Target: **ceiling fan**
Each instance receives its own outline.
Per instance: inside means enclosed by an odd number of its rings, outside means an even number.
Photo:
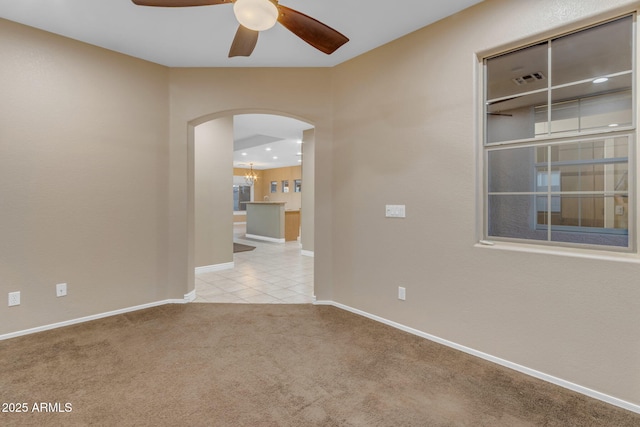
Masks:
[[[278,22],[309,44],[326,54],[331,54],[349,40],[346,36],[313,18],[302,13],[279,4],[277,0],[132,0],[134,4],[141,6],[168,7],[185,7],[215,5],[234,3],[234,13],[240,24],[233,41],[229,53],[229,57],[242,56],[250,56],[257,43],[259,32],[271,28]]]

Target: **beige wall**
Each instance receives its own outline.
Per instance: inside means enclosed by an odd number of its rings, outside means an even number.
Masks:
[[[335,301],[610,395],[640,405],[640,347],[637,333],[639,317],[638,257],[583,257],[475,246],[479,236],[477,195],[478,181],[477,52],[493,53],[630,9],[635,0],[538,0],[535,7],[525,7],[522,1],[486,0],[477,6],[332,69],[169,69],[129,58],[0,20],[0,92],[3,98],[0,108],[0,177],[2,244],[0,248],[0,292],[23,291],[23,305],[10,308],[0,305],[0,334],[168,298],[180,298],[193,289],[195,214],[194,128],[210,119],[247,112],[291,115],[315,125],[315,294],[319,300]],[[407,219],[384,219],[384,204],[407,204]],[[55,299],[54,283],[69,282],[69,297]],[[407,287],[407,300],[401,303],[396,297],[398,285]]]
[[[206,122],[195,128],[194,150],[195,156],[194,166],[195,176],[194,188],[195,200],[195,267],[211,266],[233,262],[233,200],[231,196],[233,181],[232,171],[233,147],[233,118],[229,116]]]
[[[176,297],[192,290],[194,281],[193,273],[194,261],[193,247],[194,235],[193,202],[193,127],[214,118],[245,113],[283,114],[302,120],[315,126],[316,149],[315,154],[317,168],[321,165],[326,176],[315,187],[316,196],[324,201],[316,206],[315,219],[317,226],[330,231],[332,218],[331,139],[332,122],[330,89],[331,69],[303,68],[297,69],[251,68],[197,69],[181,68],[170,70],[171,80],[170,89],[171,101],[169,215],[172,219],[169,232],[169,282],[176,285],[174,290]],[[324,265],[315,272],[315,294],[322,299],[331,299],[331,233],[324,233],[315,237],[316,253],[314,263]],[[318,254],[319,246],[325,249]]]
[[[485,2],[333,69],[334,118],[333,163],[333,300],[443,338],[631,402],[640,403],[640,342],[638,335],[640,290],[638,257],[612,259],[579,257],[475,246],[480,235],[477,221],[478,155],[479,145],[477,111],[476,52],[495,52],[580,25],[617,14],[606,10],[636,3],[629,1],[571,0],[530,2],[499,0]],[[406,220],[384,218],[384,204],[406,204]],[[397,300],[397,286],[406,286],[407,301]],[[317,237],[327,230],[317,227]]]
[[[160,66],[36,30],[0,19],[0,98],[0,334],[11,332],[166,299],[170,296],[182,297],[167,281],[169,253],[168,240],[169,127],[168,69]],[[21,305],[7,308],[7,292],[21,291]],[[56,299],[55,284],[68,282],[68,296]]]
[[[302,172],[303,188],[301,204],[301,243],[303,253],[310,254],[314,254],[314,214],[315,210],[314,206],[315,200],[315,161],[314,157],[315,147],[315,129],[310,129],[303,132],[303,138],[302,151],[303,155]]]

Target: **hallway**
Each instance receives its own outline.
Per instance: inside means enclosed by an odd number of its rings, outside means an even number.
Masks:
[[[296,304],[313,302],[313,258],[300,255],[300,245],[298,241],[288,242],[284,244],[265,242],[245,238],[246,224],[235,224],[234,229],[234,241],[240,243],[257,247],[251,251],[234,253],[234,268],[220,271],[196,274],[196,303],[253,303]]]

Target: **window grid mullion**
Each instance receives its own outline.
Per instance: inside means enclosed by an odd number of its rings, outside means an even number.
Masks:
[[[612,243],[600,243],[592,239],[586,242],[580,238],[575,239],[567,237],[567,233],[576,231],[594,233],[599,233],[598,229],[604,229],[602,225],[592,225],[604,220],[602,216],[607,213],[615,215],[611,209],[607,210],[606,206],[601,215],[596,213],[597,207],[603,202],[596,202],[596,198],[604,198],[623,195],[634,199],[635,184],[630,181],[626,190],[607,191],[607,186],[601,191],[582,191],[586,188],[596,188],[597,182],[594,173],[588,169],[583,170],[582,164],[587,166],[599,164],[614,166],[616,164],[625,165],[630,178],[635,175],[635,151],[636,147],[635,140],[631,133],[636,125],[636,115],[635,100],[637,95],[635,91],[635,78],[632,78],[631,95],[632,99],[631,108],[631,125],[623,129],[619,129],[617,133],[603,130],[597,131],[587,131],[587,135],[582,134],[582,126],[592,124],[583,117],[583,113],[588,114],[592,111],[592,107],[583,102],[580,98],[576,99],[574,110],[578,116],[573,118],[573,126],[577,126],[577,133],[571,133],[565,130],[566,126],[562,121],[567,121],[567,112],[563,110],[559,111],[554,116],[553,102],[554,96],[559,97],[567,95],[566,91],[554,94],[553,80],[556,76],[552,74],[554,45],[555,39],[549,38],[546,42],[547,68],[547,77],[546,88],[527,92],[532,94],[539,93],[536,101],[540,107],[540,102],[544,102],[543,92],[546,90],[547,112],[546,132],[535,134],[536,138],[542,137],[538,140],[526,138],[515,138],[510,141],[502,141],[496,138],[495,142],[489,142],[490,133],[488,129],[489,120],[488,115],[487,86],[489,82],[493,82],[488,74],[490,67],[485,59],[483,65],[483,78],[484,82],[483,103],[484,142],[485,150],[484,163],[485,171],[484,176],[485,180],[486,202],[484,211],[487,219],[484,223],[487,237],[489,232],[489,214],[490,196],[506,196],[530,195],[534,198],[526,203],[533,207],[534,229],[539,225],[539,205],[544,195],[543,191],[546,191],[546,212],[547,218],[546,243],[563,245],[576,243],[579,245],[583,244],[595,246],[603,244],[607,246],[625,246],[617,244],[618,240],[605,240]],[[533,192],[491,192],[489,186],[489,178],[490,174],[489,167],[489,154],[495,150],[526,148],[527,145],[534,147],[540,147],[539,154],[546,152],[547,159],[538,163],[534,159],[534,164],[529,166],[535,171],[546,167],[546,172],[538,176],[538,172],[534,172],[537,181],[541,177],[546,176],[547,180],[546,190],[544,188],[536,187]],[[577,160],[569,160],[576,154],[568,152],[569,158],[563,153],[556,153],[558,158],[553,161],[552,156],[553,148],[561,145],[588,140],[601,139],[596,134],[603,133],[602,138],[608,138],[627,137],[627,157],[622,156],[609,158],[586,160],[582,159],[583,151],[587,148],[578,143]],[[631,214],[626,219],[630,223],[628,227],[617,225],[618,219],[615,223],[605,221],[604,225],[608,227],[609,233],[613,231],[624,232],[629,235],[627,250],[636,248],[636,238],[631,234],[635,229],[635,223]],[[520,238],[517,234],[510,235],[511,230],[504,228],[507,232],[501,235],[502,229],[498,225],[495,237],[506,239],[531,239],[540,243],[544,242],[544,233],[541,227],[537,229],[541,232],[536,236],[530,231],[525,230]],[[612,73],[608,78],[631,73],[632,77],[635,76],[635,50],[633,48],[633,57],[631,70]],[[558,213],[554,229],[556,242],[552,241],[552,214],[554,210]],[[579,191],[563,191],[561,172],[566,174],[565,187],[575,188]],[[588,83],[588,80],[560,84],[558,88],[575,86],[579,83]],[[496,212],[504,211],[504,206],[510,206],[501,201],[496,203]],[[563,211],[562,196],[577,199],[577,205],[573,199],[568,201]],[[625,211],[630,211],[635,216],[633,203],[630,199]],[[636,31],[635,16],[632,23],[632,29],[634,36]],[[516,201],[513,206],[517,209],[522,205],[522,201]],[[593,180],[591,183],[582,183],[582,177]],[[537,58],[542,59],[544,55],[539,49]],[[500,182],[500,179],[504,180],[504,176],[499,176],[500,172],[495,175],[500,178],[496,182]],[[563,170],[561,166],[573,166],[568,170]],[[553,200],[557,202],[556,208],[551,207]],[[552,127],[554,117],[557,122],[557,126]],[[501,219],[504,214],[500,212],[496,218]],[[565,132],[561,135],[554,134],[553,129],[557,132]],[[593,201],[589,203],[589,196],[595,197]],[[497,222],[492,222],[491,228],[496,227]],[[524,212],[519,212],[524,215],[519,218],[525,219]],[[519,161],[519,153],[514,160]],[[558,179],[558,183],[554,183],[554,177]],[[635,46],[635,37],[632,41],[632,45]],[[507,144],[514,144],[509,147],[503,147]],[[495,200],[508,200],[500,197]],[[532,157],[537,157],[536,150]],[[518,231],[516,222],[516,227],[511,229]],[[564,58],[559,58],[561,64]],[[571,169],[577,167],[577,172]],[[604,203],[612,203],[610,200]],[[507,215],[503,218],[511,218]],[[500,70],[499,65],[495,68]],[[623,228],[616,229],[615,226]],[[556,167],[556,171],[551,169]],[[627,19],[628,17],[618,19]],[[574,34],[579,33],[577,30]],[[519,134],[514,133],[517,137]]]
[[[547,79],[547,136],[551,136],[552,112],[552,89],[551,91],[553,77],[552,72],[552,43],[550,39],[547,43],[547,67],[548,65],[547,74],[548,78]]]
[[[551,147],[549,144],[547,147],[547,225],[548,223],[547,232],[547,241],[551,242],[552,217],[552,210],[551,205],[552,201],[551,192]],[[550,130],[550,122],[549,124],[549,132]]]

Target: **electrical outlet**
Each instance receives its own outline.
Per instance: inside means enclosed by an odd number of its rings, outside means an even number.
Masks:
[[[15,306],[20,305],[20,292],[18,291],[16,292],[12,292],[8,293],[8,306]]]
[[[401,300],[406,300],[406,289],[403,287],[398,287],[398,299]]]
[[[56,296],[59,297],[66,296],[67,294],[67,284],[65,283],[61,283],[56,285]]]

